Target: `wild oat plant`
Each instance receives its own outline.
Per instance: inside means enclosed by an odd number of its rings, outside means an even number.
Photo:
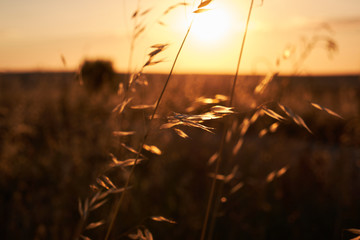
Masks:
[[[132,71],[133,53],[137,41],[150,27],[144,19],[152,9],[136,9],[131,17],[134,24],[130,50],[128,74],[91,74],[84,66],[99,66],[85,61],[78,77],[84,85],[64,80],[76,77],[61,75],[31,75],[37,83],[33,87],[26,86],[23,75],[1,75],[0,116],[1,162],[0,166],[1,202],[1,235],[6,239],[320,239],[358,238],[360,188],[359,167],[360,126],[359,121],[359,80],[357,76],[325,78],[299,77],[303,64],[316,45],[325,43],[330,54],[337,50],[337,44],[325,28],[324,34],[315,34],[300,48],[295,45],[288,46],[274,62],[274,67],[267,76],[239,76],[243,51],[246,46],[246,35],[255,1],[250,1],[245,31],[241,41],[236,71],[233,76],[215,76],[178,75],[172,74],[192,27],[190,23],[167,75],[146,74],[147,69],[162,62],[158,55],[166,53],[169,43],[149,44],[148,58],[137,71]],[[293,61],[294,70],[293,76],[281,76],[282,61]],[[199,2],[193,10],[194,15],[204,13],[213,0]],[[118,87],[115,95],[113,84],[105,84],[99,91],[90,85],[91,81],[113,81]],[[185,1],[166,8],[162,15],[171,14],[174,9],[189,6]],[[342,88],[327,86],[324,81],[341,84]],[[111,73],[109,62],[99,62]],[[160,17],[156,24],[164,24]]]

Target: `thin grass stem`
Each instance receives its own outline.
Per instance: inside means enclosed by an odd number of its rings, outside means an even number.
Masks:
[[[159,96],[152,114],[150,118],[150,121],[147,129],[143,139],[140,145],[133,165],[130,171],[130,173],[126,181],[124,189],[119,199],[115,204],[114,210],[111,218],[109,226],[106,233],[105,240],[108,240],[113,227],[120,208],[123,202],[132,177],[134,173],[142,148],[143,148],[148,136],[149,136],[151,128],[151,124],[154,118],[159,106],[164,94],[171,77],[176,63],[184,45],[193,23],[193,19],[188,28],[180,47],[177,53],[166,81]]]
[[[238,61],[231,91],[229,103],[229,107],[231,107],[233,103],[234,95],[238,76],[243,52],[245,44],[246,37],[247,35],[250,18],[253,7],[254,0],[251,0],[251,1],[247,18],[245,30],[243,37],[239,55],[239,57]],[[211,209],[213,200],[215,194],[216,182],[216,176],[212,180],[210,192],[207,205],[205,217],[203,224],[201,235],[200,239],[203,240],[205,239],[207,228],[208,223]],[[218,175],[222,158],[225,141],[226,132],[228,131],[230,124],[231,126],[230,118],[229,121],[226,121],[225,127],[223,131],[221,142],[219,150],[219,157],[217,160],[215,168],[215,174],[214,176]],[[215,208],[213,213],[214,215],[217,213],[214,211],[218,209],[216,209]]]
[[[249,24],[252,11],[253,7],[254,0],[251,0],[251,2],[247,18],[245,30],[240,50],[237,66],[236,71],[234,77],[232,89],[231,93],[230,98],[229,106],[232,106],[233,101],[234,97],[234,94],[236,86],[238,76],[243,52],[247,35],[248,29]]]
[[[219,171],[221,159],[222,157],[220,153],[219,156],[216,162],[215,170],[215,174],[212,180],[209,197],[208,196],[208,200],[205,217],[202,228],[201,237],[200,239],[203,240],[205,239],[207,227],[211,209],[212,204],[215,193],[216,181],[216,177]],[[221,153],[223,152],[223,148],[225,141],[226,131],[224,131],[222,135],[220,148],[219,151]]]
[[[155,107],[152,115],[150,121],[152,121],[155,115],[166,88],[172,75],[175,65],[182,49],[184,45],[188,35],[191,29],[193,22],[193,20],[192,20],[188,28],[183,40],[175,58],[170,71],[163,88],[161,93],[159,97]]]

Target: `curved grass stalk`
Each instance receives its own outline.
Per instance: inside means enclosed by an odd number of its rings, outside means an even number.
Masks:
[[[239,72],[240,66],[241,61],[244,48],[250,20],[250,18],[253,7],[254,0],[251,0],[251,3],[249,9],[245,30],[243,37],[239,55],[236,71],[234,76],[233,83],[231,91],[229,103],[229,107],[231,107],[233,103],[235,89]],[[204,240],[207,231],[207,227],[209,219],[212,203],[214,199],[216,183],[216,177],[214,177],[212,180],[210,192],[207,205],[205,217],[203,224],[201,235],[201,240]],[[218,175],[222,158],[222,154],[225,142],[226,133],[228,130],[230,125],[231,125],[229,121],[227,121],[227,123],[223,132],[223,133],[219,150],[219,157],[216,162],[215,171],[215,176],[216,176]],[[216,210],[215,208],[213,214],[216,214]]]
[[[137,18],[134,18],[135,21],[132,33],[130,46],[130,50],[128,62],[128,66],[127,79],[130,80],[132,70],[131,69],[133,56],[135,47],[136,35],[136,30],[135,26],[137,26]],[[137,3],[137,11],[139,11],[140,5],[140,0],[138,0]],[[126,81],[126,89],[131,87],[129,85]],[[122,2],[125,3],[125,2],[126,1]]]
[[[109,226],[106,233],[105,240],[108,240],[111,232],[113,228],[114,224],[120,208],[123,202],[132,177],[134,173],[142,148],[143,148],[148,136],[149,136],[151,128],[151,124],[153,120],[159,106],[162,98],[169,82],[176,64],[177,60],[184,45],[193,23],[193,19],[188,28],[180,47],[175,58],[168,76],[161,92],[156,103],[154,110],[151,116],[149,124],[143,139],[140,145],[133,165],[130,171],[130,173],[126,181],[124,188],[124,190],[119,199],[115,204],[114,210],[111,218]]]
[[[252,14],[253,4],[254,0],[251,0],[251,2],[248,14],[245,30],[243,37],[242,44],[240,50],[239,57],[237,65],[236,72],[234,76],[233,84],[231,93],[230,98],[229,106],[231,106],[234,98],[234,94],[237,81],[239,71],[242,57],[243,52],[246,38],[248,30],[248,28],[250,20],[251,12]]]

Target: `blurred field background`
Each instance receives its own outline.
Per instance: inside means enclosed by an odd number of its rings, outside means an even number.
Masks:
[[[307,76],[297,77],[287,76],[275,77],[264,93],[258,96],[253,91],[262,76],[241,76],[236,89],[235,114],[232,136],[225,146],[225,152],[228,156],[221,169],[223,175],[234,173],[231,179],[223,184],[222,195],[216,218],[211,221],[212,239],[349,239],[354,236],[343,229],[360,228],[360,76]],[[111,111],[123,100],[119,96],[106,90],[90,93],[80,86],[74,73],[41,73],[0,73],[0,235],[2,239],[72,239],[80,218],[78,210],[78,199],[85,199],[92,191],[90,187],[111,162],[110,152],[120,158],[130,153],[121,144],[136,145],[140,140],[149,111],[145,109],[132,109],[131,105],[154,104],[167,76],[158,74],[143,75],[148,84],[139,86],[133,100],[121,117]],[[188,127],[180,127],[190,138],[183,139],[170,129],[157,129],[148,139],[149,144],[157,146],[163,152],[160,156],[144,150],[147,160],[142,161],[137,168],[129,196],[123,205],[113,231],[114,239],[127,239],[126,234],[145,224],[155,239],[199,239],[211,179],[209,175],[213,168],[208,162],[217,149],[221,139],[222,121],[212,120],[203,124],[215,128],[214,133]],[[173,113],[200,112],[215,104],[200,104],[198,100],[202,98],[215,98],[216,94],[228,95],[233,77],[224,75],[174,75],[158,111],[160,122]],[[265,115],[255,122],[246,133],[242,147],[237,154],[231,155],[243,119],[251,116],[258,105],[264,103],[284,116],[275,102],[280,102],[302,117],[313,134],[289,120],[282,121],[275,132],[260,137],[259,133],[276,121]],[[107,203],[101,210],[97,210],[89,217],[95,221],[107,218],[111,205]],[[102,239],[106,229],[104,225],[96,229],[86,230],[86,235],[93,239]],[[111,170],[108,175],[119,188],[124,184],[123,172]],[[341,119],[312,107],[312,102],[328,108],[340,115]],[[136,131],[138,137],[114,136],[113,131],[120,130]],[[177,224],[151,221],[149,216],[166,216]],[[118,73],[114,78],[121,82],[127,77]]]

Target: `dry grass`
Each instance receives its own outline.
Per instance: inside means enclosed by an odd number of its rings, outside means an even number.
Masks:
[[[339,238],[349,233],[357,234],[360,206],[360,179],[358,173],[360,169],[359,76],[318,78],[282,77],[278,70],[264,76],[237,76],[245,41],[246,32],[242,43],[236,76],[219,76],[173,75],[177,59],[191,29],[190,24],[168,75],[145,75],[146,68],[163,61],[157,58],[159,53],[166,51],[167,44],[162,43],[151,45],[148,58],[139,70],[122,80],[117,95],[107,88],[90,92],[70,80],[74,76],[61,74],[44,75],[28,74],[0,75],[0,164],[1,204],[6,207],[1,210],[0,235],[6,239],[237,239],[292,239]],[[142,18],[151,11],[138,9],[133,13],[134,28],[131,50],[148,27]],[[293,68],[296,74],[316,43],[325,40],[315,37],[310,39]],[[193,12],[200,15],[211,1],[202,1]],[[325,38],[331,52],[337,49],[332,38]],[[173,9],[187,4],[180,3],[169,7],[163,14],[167,14]],[[280,60],[285,61],[291,53],[286,53]],[[335,86],[323,83],[330,80]]]
[[[323,89],[320,96],[316,87],[323,79],[312,78],[307,88],[289,87],[287,94],[282,94],[281,102],[303,119],[313,134],[301,127],[275,103],[270,103],[254,110],[244,103],[240,94],[234,103],[243,103],[234,109],[236,118],[226,138],[224,165],[216,178],[224,183],[213,233],[214,239],[232,239],[236,236],[266,239],[270,236],[282,236],[295,240],[300,231],[303,238],[311,238],[321,233],[325,236],[339,236],[342,228],[354,228],[358,219],[359,183],[357,172],[359,168],[358,151],[360,141],[358,103],[358,95],[352,92],[360,90],[350,83],[354,78],[338,78],[344,87]],[[3,205],[1,235],[9,238],[68,239],[75,233],[80,219],[78,198],[80,198],[82,213],[88,210],[89,214],[84,224],[82,233],[92,239],[103,238],[112,203],[121,192],[137,151],[131,146],[138,146],[144,133],[144,114],[151,114],[151,109],[133,109],[131,104],[152,103],[157,92],[142,96],[144,103],[135,99],[125,108],[120,124],[116,113],[110,112],[122,97],[103,98],[99,96],[91,99],[78,85],[50,82],[55,76],[29,89],[20,82],[4,80],[2,75],[1,88],[1,201]],[[132,179],[129,191],[116,221],[115,237],[137,234],[138,228],[144,236],[146,228],[157,239],[166,239],[169,235],[174,239],[195,239],[199,237],[204,214],[204,207],[214,166],[209,160],[218,147],[223,126],[222,118],[206,120],[200,124],[210,128],[213,133],[187,125],[187,119],[194,121],[208,116],[214,106],[226,99],[215,95],[229,90],[213,76],[212,86],[188,96],[186,101],[180,102],[181,92],[196,84],[211,82],[211,78],[195,76],[175,76],[164,99],[164,104],[153,126],[158,126],[149,137],[146,149],[141,151],[141,159]],[[306,94],[308,98],[340,114],[344,120],[313,107],[305,101],[298,100]],[[159,127],[174,119],[185,123],[174,126],[188,135],[187,139],[181,138],[174,130]],[[146,76],[150,87],[161,86],[166,79],[159,76]],[[163,217],[177,223],[152,221],[152,217]],[[274,118],[269,109],[286,119],[280,121]],[[253,91],[254,87],[245,88],[243,83],[242,88],[244,93]],[[180,119],[170,112],[174,110],[182,114]],[[283,82],[280,77],[271,84]],[[318,230],[312,229],[312,225],[319,226]],[[257,135],[267,129],[267,134]],[[246,83],[246,77],[239,78]],[[229,87],[232,81],[228,78]]]
[[[71,238],[71,230],[67,228],[71,223],[76,225],[77,220],[73,218],[77,213],[74,208],[75,201],[78,197],[87,195],[89,183],[95,179],[108,160],[108,152],[111,145],[111,134],[112,128],[109,117],[111,109],[106,100],[97,95],[89,99],[89,95],[77,86],[65,83],[66,79],[39,79],[34,82],[35,86],[24,86],[31,79],[17,80],[12,77],[1,76],[1,121],[1,163],[0,170],[1,174],[2,204],[7,207],[3,209],[2,224],[8,232],[2,232],[1,236],[7,239],[47,238],[58,239]],[[34,75],[35,79],[44,77]]]

